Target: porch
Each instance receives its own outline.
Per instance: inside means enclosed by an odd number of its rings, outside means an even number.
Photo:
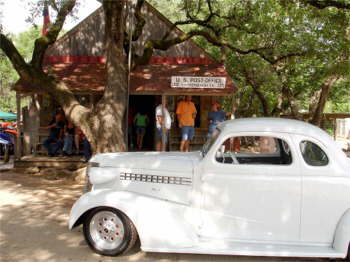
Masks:
[[[45,168],[51,168],[62,169],[75,170],[86,167],[87,163],[83,160],[83,158],[79,156],[61,157],[36,156],[32,155],[26,155],[28,156],[24,156],[19,159],[15,159],[14,162],[14,168],[29,168],[36,167],[40,169]]]

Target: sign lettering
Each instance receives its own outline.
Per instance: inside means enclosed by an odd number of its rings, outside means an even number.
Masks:
[[[174,88],[203,88],[216,89],[220,89],[225,88],[226,84],[226,78],[224,77],[202,77],[182,76],[172,76],[171,79],[171,87]]]

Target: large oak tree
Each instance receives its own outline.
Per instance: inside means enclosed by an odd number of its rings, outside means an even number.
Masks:
[[[294,99],[304,93],[298,88],[293,88],[289,74],[293,72],[292,76],[297,79],[297,71],[303,69],[295,66],[301,57],[309,57],[316,53],[310,49],[321,46],[314,43],[318,38],[313,35],[313,30],[317,30],[316,21],[311,28],[305,25],[314,20],[312,11],[306,14],[304,9],[299,9],[288,4],[284,6],[276,1],[186,0],[177,3],[176,7],[182,14],[175,22],[173,27],[160,39],[148,39],[145,44],[143,53],[139,56],[133,55],[133,67],[142,64],[147,64],[155,49],[166,50],[172,46],[194,38],[216,54],[217,58],[227,65],[231,73],[236,65],[239,70],[237,81],[241,77],[245,79],[245,83],[252,87],[255,95],[260,101],[265,115],[278,115],[289,109],[296,114],[298,109]],[[57,13],[56,19],[50,27],[48,34],[37,39],[35,45],[31,61],[27,63],[20,54],[11,40],[1,31],[0,36],[1,48],[23,80],[39,89],[48,93],[62,106],[67,116],[75,125],[80,126],[88,138],[95,153],[100,152],[124,151],[126,147],[124,136],[127,101],[127,66],[123,57],[128,54],[130,41],[137,41],[141,34],[146,23],[141,11],[145,0],[137,0],[134,10],[135,25],[131,40],[126,29],[125,15],[126,5],[130,5],[132,1],[124,0],[102,0],[105,18],[105,40],[108,80],[102,99],[90,109],[80,104],[66,85],[43,71],[42,63],[46,49],[55,42],[66,18],[76,4],[76,0],[49,0],[50,5]],[[176,26],[187,26],[184,34],[173,38],[171,32]],[[278,85],[278,91],[264,90],[264,85],[271,80]],[[332,74],[323,74],[324,83],[334,84],[334,79],[326,79]],[[277,97],[272,104],[266,99],[273,94]],[[341,63],[344,57],[335,57]],[[271,77],[267,77],[267,72],[272,72]],[[258,79],[257,74],[265,77]],[[318,35],[322,38],[326,35]],[[324,92],[327,95],[327,87]],[[307,67],[303,61],[303,66]]]
[[[226,27],[225,33],[221,31],[220,39],[229,39],[230,43],[241,48],[261,45],[264,49],[259,54],[253,53],[242,55],[236,52],[230,52],[226,56],[226,66],[231,72],[239,88],[236,97],[238,110],[236,115],[245,116],[257,115],[262,116],[270,116],[291,115],[296,118],[302,118],[300,112],[309,109],[309,121],[317,125],[321,125],[326,102],[332,96],[333,101],[346,103],[346,99],[349,99],[349,82],[350,66],[349,62],[350,38],[350,15],[347,11],[347,5],[336,5],[336,2],[348,3],[348,1],[306,1],[302,0],[290,1],[272,1],[248,1],[227,3],[225,16],[231,18],[230,24],[235,26]],[[222,50],[215,50],[202,41],[198,41],[208,50],[220,57]],[[334,90],[339,87],[343,90],[336,97]],[[322,7],[315,7],[316,3],[322,3]],[[217,28],[216,24],[211,24],[213,28]],[[282,59],[270,59],[278,56]],[[339,96],[342,92],[345,96]]]
[[[132,3],[129,1],[117,0],[113,1],[107,0],[102,1],[105,18],[105,42],[107,62],[107,71],[108,75],[107,84],[102,99],[91,109],[80,104],[66,85],[43,71],[42,64],[46,49],[55,42],[67,16],[76,4],[76,0],[49,0],[50,5],[58,12],[56,18],[50,27],[47,35],[41,37],[36,40],[31,61],[27,63],[20,54],[13,43],[2,31],[0,37],[1,48],[9,59],[23,81],[38,89],[48,93],[61,105],[68,119],[81,128],[90,142],[95,153],[100,152],[123,151],[127,148],[124,138],[124,123],[126,109],[127,81],[127,68],[123,58],[124,50],[128,50],[128,36],[125,23],[125,5]],[[255,53],[272,62],[283,58],[268,56],[263,53],[265,47],[258,47],[241,50],[227,41],[220,39],[220,29],[209,26],[214,17],[220,15],[211,10],[211,1],[205,1],[210,12],[203,20],[189,15],[187,21],[182,21],[175,24],[190,24],[203,25],[205,28],[191,30],[178,37],[170,38],[170,32],[173,28],[161,39],[150,39],[145,43],[143,55],[139,57],[134,56],[134,66],[147,63],[151,57],[154,49],[165,50],[172,46],[188,40],[195,36],[201,36],[213,45],[227,48],[243,54]],[[137,41],[146,22],[143,17],[141,11],[144,0],[138,0],[135,9],[136,24],[132,40]],[[224,25],[229,28],[232,25]]]

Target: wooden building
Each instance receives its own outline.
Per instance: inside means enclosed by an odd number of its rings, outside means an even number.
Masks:
[[[207,130],[207,117],[211,104],[217,97],[231,94],[234,90],[232,79],[228,75],[224,66],[220,64],[194,42],[190,40],[170,48],[166,51],[155,50],[153,57],[148,65],[142,66],[131,72],[129,94],[129,111],[134,113],[140,110],[147,111],[151,123],[148,128],[145,139],[145,150],[154,150],[155,116],[154,110],[157,104],[157,96],[168,95],[168,108],[174,121],[172,126],[170,144],[170,150],[178,150],[179,138],[179,131],[176,125],[175,113],[177,101],[184,95],[192,95],[198,112],[196,119],[196,138],[194,142],[195,147],[203,144]],[[83,104],[91,106],[100,99],[106,85],[107,74],[105,66],[104,41],[104,26],[103,9],[99,8],[83,21],[57,41],[54,45],[49,48],[44,59],[45,69],[66,84]],[[56,104],[47,94],[29,91],[20,80],[15,87],[19,96],[31,95],[36,97],[35,102],[23,111],[23,148],[18,150],[25,155],[38,152],[40,143],[46,135],[39,132],[37,127],[47,125],[54,111]],[[147,22],[143,30],[143,34],[134,46],[137,53],[141,54],[143,45],[147,39],[160,39],[173,24],[153,7],[146,2],[143,7],[142,11]],[[172,87],[171,81],[174,76],[193,79],[200,77],[204,79],[220,79],[221,85],[195,85],[184,87]],[[181,34],[180,30],[176,28],[173,32],[173,36]]]

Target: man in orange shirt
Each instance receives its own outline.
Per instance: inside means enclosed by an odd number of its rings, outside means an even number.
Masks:
[[[182,132],[182,136],[180,146],[180,151],[184,152],[188,152],[189,150],[189,146],[190,140],[192,140],[194,136],[194,122],[197,111],[193,102],[191,101],[192,97],[190,96],[186,96],[185,101],[180,101],[177,107],[176,113],[178,118],[179,126],[180,127]]]

